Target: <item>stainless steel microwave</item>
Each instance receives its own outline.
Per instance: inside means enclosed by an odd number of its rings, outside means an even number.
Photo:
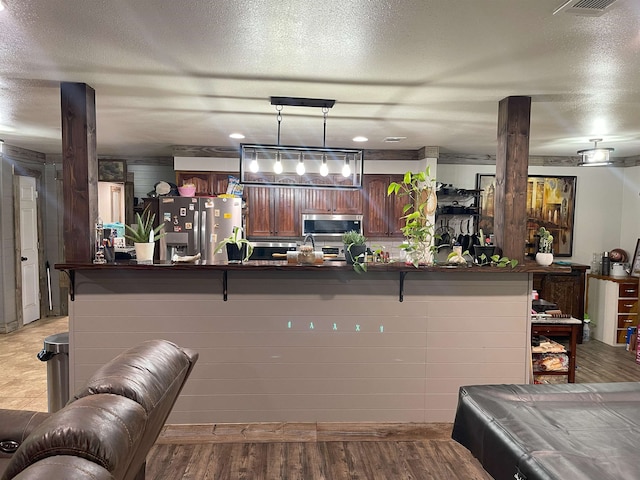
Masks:
[[[362,215],[343,215],[321,214],[302,214],[302,232],[303,236],[309,235],[318,236],[324,236],[337,237],[348,231],[354,230],[360,233],[363,233]]]

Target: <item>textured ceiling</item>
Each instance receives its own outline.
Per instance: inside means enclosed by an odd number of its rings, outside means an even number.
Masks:
[[[50,154],[61,152],[60,81],[85,82],[96,90],[98,154],[103,155],[171,155],[171,145],[236,146],[239,142],[228,137],[231,132],[244,132],[247,143],[276,143],[277,121],[269,96],[291,96],[336,99],[327,122],[327,147],[353,147],[356,134],[370,138],[363,148],[415,148],[438,145],[444,153],[495,154],[498,101],[510,95],[532,96],[531,155],[573,155],[594,137],[603,137],[602,146],[615,147],[615,157],[640,155],[640,0],[618,0],[601,18],[552,13],[564,0],[229,0],[160,1],[156,0],[12,0],[0,17],[0,137],[10,144]],[[292,145],[322,145],[322,112],[318,108],[284,107],[280,143]],[[388,136],[408,137],[403,142],[392,144],[382,142]]]

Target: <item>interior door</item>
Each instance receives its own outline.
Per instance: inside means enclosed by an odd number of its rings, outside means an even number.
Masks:
[[[39,271],[37,217],[37,200],[36,179],[32,177],[19,176],[20,228],[20,244],[22,287],[22,301],[23,323],[26,324],[40,318],[39,300],[40,296],[39,285]]]

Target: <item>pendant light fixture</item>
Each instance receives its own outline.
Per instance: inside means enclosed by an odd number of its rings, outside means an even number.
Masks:
[[[334,106],[335,100],[288,97],[270,97],[271,104],[276,106],[278,124],[276,145],[254,144],[240,144],[240,181],[244,184],[258,184],[264,186],[277,186],[281,185],[329,188],[361,188],[363,175],[363,150],[358,149],[331,148],[326,146],[326,131],[328,110]],[[314,107],[322,108],[323,116],[323,147],[295,146],[282,146],[280,140],[282,111],[285,106]],[[258,158],[262,164],[272,164],[271,171],[261,172]]]
[[[594,143],[594,147],[590,149],[580,150],[576,153],[581,156],[581,161],[577,164],[580,166],[601,166],[612,165],[610,158],[610,152],[614,152],[614,148],[606,148],[598,147],[598,142],[602,141],[601,137],[596,139],[590,139],[589,141]]]
[[[326,148],[326,127],[328,111],[328,107],[324,106],[323,109],[323,148]],[[320,172],[321,176],[325,177],[328,175],[327,154],[323,152],[322,157],[322,163],[320,168]]]
[[[278,150],[275,154],[275,161],[273,169],[276,174],[280,174],[283,172],[282,159],[282,153]],[[278,123],[277,132],[277,146],[280,147],[280,136],[282,116],[281,113],[283,106],[281,105],[276,105],[277,117],[277,125]]]

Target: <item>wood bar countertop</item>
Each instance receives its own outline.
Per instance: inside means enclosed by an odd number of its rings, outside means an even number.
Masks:
[[[262,260],[258,261],[250,261],[240,264],[215,264],[211,265],[195,263],[169,263],[139,264],[134,261],[124,261],[104,264],[82,263],[59,263],[54,265],[57,270],[95,270],[112,269],[135,270],[203,270],[224,271],[251,270],[258,271],[262,270],[311,271],[325,270],[332,271],[344,271],[353,270],[353,266],[343,261],[326,261],[321,264],[308,265],[302,264],[292,264],[282,261]],[[571,264],[553,264],[547,267],[540,266],[534,261],[526,260],[514,268],[507,267],[501,268],[493,266],[481,266],[470,264],[464,266],[444,264],[415,267],[412,265],[401,262],[381,263],[367,263],[367,273],[382,272],[411,272],[464,273],[468,274],[481,273],[541,273],[570,274],[572,270]]]

